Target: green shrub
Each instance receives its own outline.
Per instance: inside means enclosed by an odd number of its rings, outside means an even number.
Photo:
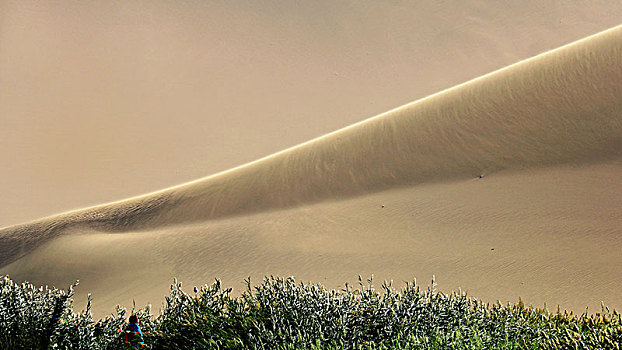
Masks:
[[[219,281],[197,288],[190,294],[183,291],[181,283],[174,281],[159,316],[151,315],[149,308],[133,310],[145,335],[145,348],[157,349],[456,349],[619,349],[622,342],[622,322],[620,314],[603,306],[602,313],[575,315],[525,307],[522,301],[514,305],[489,305],[460,293],[443,294],[435,290],[435,282],[423,290],[415,283],[407,283],[400,291],[384,283],[379,291],[373,288],[371,279],[365,283],[359,279],[357,289],[347,285],[343,290],[327,290],[322,285],[297,283],[293,278],[268,277],[255,287],[247,280],[247,290],[238,298],[231,297],[231,289],[223,289]],[[128,311],[118,306],[113,314],[95,322],[90,312],[90,295],[85,312],[74,313],[72,302],[73,290],[77,283],[65,290],[15,283],[6,276],[0,280],[0,349],[129,349],[123,341],[123,330],[128,318]]]

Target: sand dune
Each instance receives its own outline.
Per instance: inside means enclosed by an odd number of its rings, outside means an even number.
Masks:
[[[557,303],[578,310],[605,300],[609,305],[622,306],[620,296],[610,292],[622,286],[622,280],[615,269],[622,261],[619,251],[622,243],[619,178],[622,173],[622,25],[481,77],[257,161],[209,177],[144,196],[54,216],[0,230],[0,272],[45,283],[67,283],[79,277],[84,283],[83,288],[101,297],[100,310],[130,297],[153,301],[162,296],[172,275],[198,284],[219,276],[234,284],[247,275],[289,274],[333,284],[350,280],[358,273],[375,273],[382,278],[407,279],[413,276],[427,279],[434,272],[447,288],[463,287],[486,299],[524,297],[527,301]],[[141,264],[132,272],[125,270],[137,260]]]
[[[493,2],[486,0],[396,1],[297,1],[245,2],[189,0],[183,2],[110,0],[103,2],[15,0],[0,0],[0,194],[0,227],[19,224],[55,214],[148,193],[236,167],[536,55],[620,24],[622,3],[615,1],[576,2],[550,0]]]

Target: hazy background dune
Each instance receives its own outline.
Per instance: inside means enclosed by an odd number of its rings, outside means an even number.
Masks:
[[[622,26],[524,61],[254,162],[209,177],[140,197],[54,216],[0,230],[0,272],[33,282],[62,286],[80,278],[79,298],[92,291],[97,313],[110,312],[116,303],[159,303],[174,275],[189,284],[207,283],[215,277],[237,287],[245,276],[291,275],[336,287],[360,274],[375,274],[377,279],[428,279],[435,274],[444,290],[460,288],[488,301],[523,299],[538,306],[545,302],[579,311],[605,303],[620,308],[622,225],[620,181],[622,170]],[[511,6],[496,8],[475,1],[467,4],[345,6],[324,4],[249,8],[245,5],[186,3],[173,9],[159,2],[85,6],[76,2],[50,3],[50,9],[4,1],[0,35],[13,40],[36,27],[19,25],[29,15],[62,29],[56,36],[70,53],[79,52],[72,68],[46,85],[47,68],[36,74],[23,62],[21,73],[6,68],[21,66],[17,58],[30,47],[0,45],[4,81],[16,83],[0,95],[8,103],[2,115],[6,144],[15,141],[3,159],[10,166],[5,178],[16,184],[39,183],[48,192],[24,191],[21,201],[38,194],[28,213],[86,205],[143,192],[169,178],[179,182],[240,164],[394,107],[399,96],[421,97],[476,76],[516,61],[549,38],[559,45],[579,30],[587,31],[613,20],[620,7],[567,5]],[[142,33],[135,42],[145,45],[180,31],[169,47],[120,47],[108,53],[98,51]],[[79,22],[55,23],[54,12],[98,18],[81,32]],[[62,56],[28,57],[44,67],[54,61],[60,67],[72,58]],[[79,81],[67,87],[81,92],[61,102],[62,83]],[[30,169],[55,164],[40,173],[22,178],[25,163]],[[154,68],[149,62],[180,64],[180,71]],[[222,139],[222,145],[201,133],[211,125]],[[67,147],[60,158],[57,147],[46,147],[44,136]],[[98,81],[112,79],[116,68],[125,78],[98,88]],[[40,115],[45,100],[57,107],[48,109],[52,123]],[[72,190],[50,198],[62,181]],[[200,75],[173,74],[202,66]],[[158,79],[181,82],[186,85],[157,84]],[[539,44],[520,49],[537,35]],[[2,206],[17,208],[9,195]],[[133,165],[124,168],[115,162],[122,158]],[[147,14],[138,24],[123,22]],[[202,65],[217,56],[219,65]],[[378,100],[383,109],[370,114]],[[195,173],[207,159],[212,164]],[[194,40],[212,44],[208,50]],[[143,88],[127,90],[138,81]],[[560,20],[574,22],[566,28]]]

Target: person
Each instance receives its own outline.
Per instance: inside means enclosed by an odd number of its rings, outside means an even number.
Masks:
[[[125,332],[125,343],[135,347],[144,347],[143,334],[138,324],[138,319],[136,315],[131,315],[129,318],[129,323],[125,329],[124,334]]]

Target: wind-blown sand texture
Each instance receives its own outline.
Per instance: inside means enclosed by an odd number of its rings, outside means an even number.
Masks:
[[[13,278],[60,286],[80,279],[80,293],[94,293],[96,312],[110,312],[115,303],[159,303],[174,275],[189,284],[207,283],[216,276],[237,287],[247,275],[256,280],[267,274],[292,275],[334,287],[373,273],[377,280],[427,280],[435,273],[443,290],[460,288],[487,301],[523,299],[535,305],[561,306],[577,311],[596,310],[602,301],[613,307],[621,308],[622,218],[622,76],[622,25],[585,39],[510,66],[257,161],[203,179],[136,198],[58,215],[0,230],[0,273],[10,273]]]

